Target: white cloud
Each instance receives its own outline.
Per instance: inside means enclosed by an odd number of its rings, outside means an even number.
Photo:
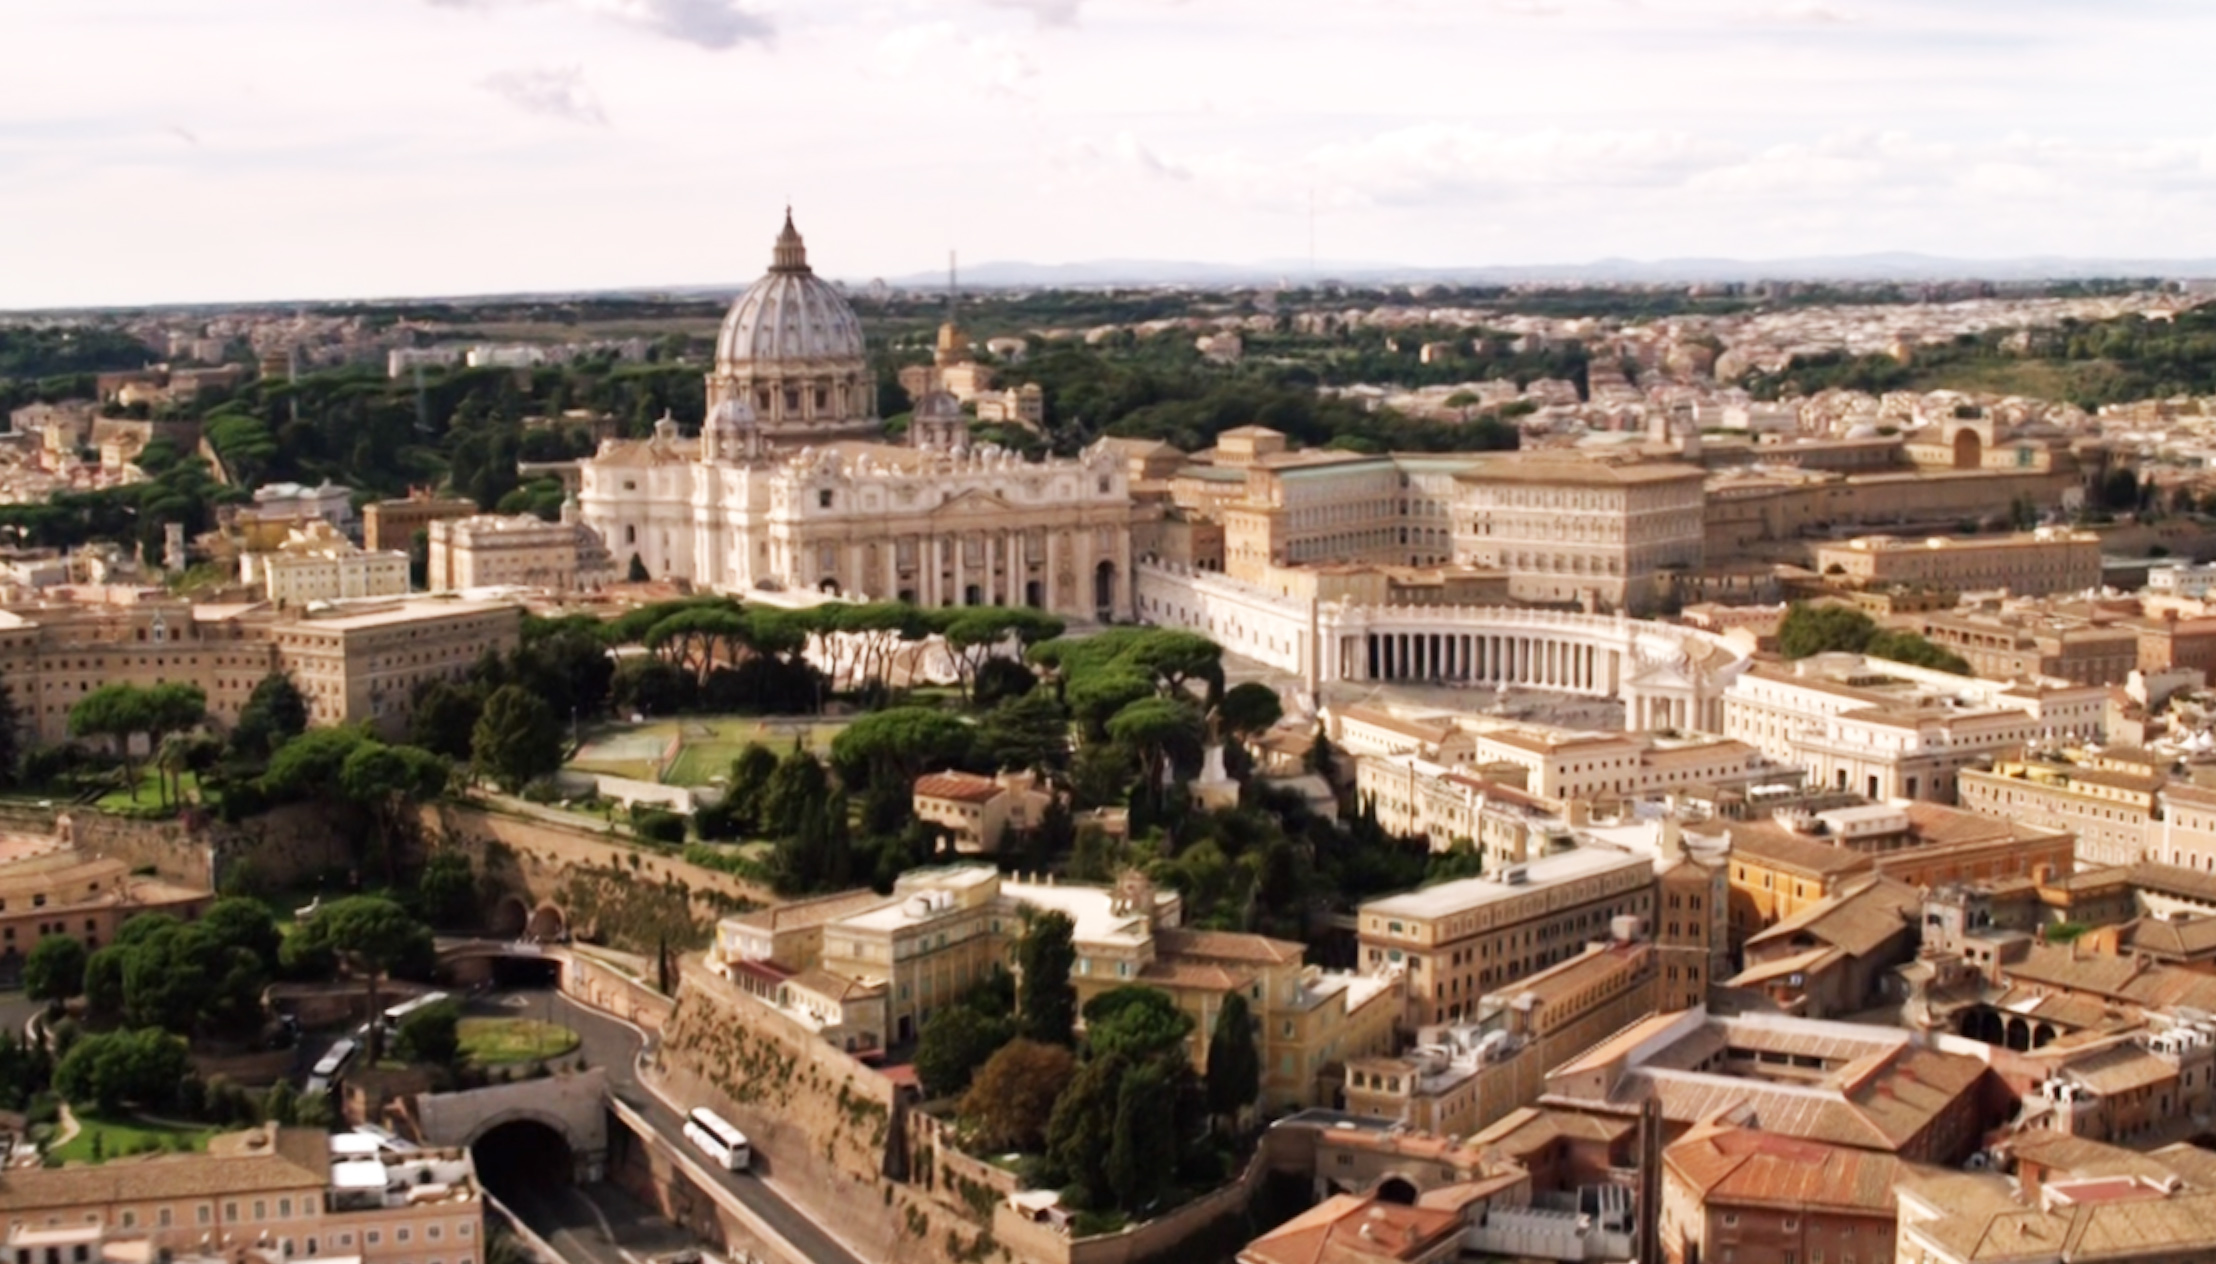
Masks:
[[[580,66],[557,68],[531,68],[502,71],[486,77],[480,85],[528,113],[574,123],[604,127],[608,120],[597,98],[585,81]]]

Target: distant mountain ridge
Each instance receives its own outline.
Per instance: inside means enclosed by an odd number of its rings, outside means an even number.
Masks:
[[[1965,259],[1906,252],[1751,260],[1699,257],[1646,260],[1607,258],[1579,264],[1431,266],[1336,260],[1264,260],[1246,265],[1167,260],[1113,259],[1053,264],[1001,261],[962,266],[960,283],[981,288],[1079,287],[1152,284],[1225,285],[1286,283],[1297,286],[1314,279],[1359,283],[1418,283],[1532,284],[1548,282],[1606,284],[1790,281],[2033,281],[2123,277],[2216,278],[2216,259],[2155,259],[2112,257],[2030,256],[1996,259]],[[944,273],[918,272],[884,279],[888,285],[917,289],[944,288]]]

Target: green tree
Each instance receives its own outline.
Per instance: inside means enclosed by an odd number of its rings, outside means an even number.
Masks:
[[[914,1066],[928,1098],[950,1098],[968,1088],[976,1071],[1014,1036],[1013,1023],[987,1016],[971,1006],[959,1003],[938,1009],[924,1025],[914,1057]]]
[[[979,760],[997,769],[1029,769],[1048,774],[1068,768],[1070,757],[1070,725],[1068,711],[1047,691],[1037,690],[1001,702],[980,720],[975,733],[974,747]]]
[[[457,847],[439,847],[430,854],[418,879],[417,890],[420,906],[433,926],[452,929],[478,925],[480,916],[476,873],[469,855]]]
[[[1181,763],[1188,767],[1197,761],[1202,735],[1201,720],[1190,703],[1172,698],[1148,698],[1134,702],[1117,713],[1107,724],[1110,738],[1136,752],[1142,777],[1138,788],[1151,799],[1159,796],[1165,775]]]
[[[1217,710],[1227,731],[1245,738],[1265,733],[1283,717],[1282,701],[1276,691],[1258,682],[1249,681],[1231,687],[1226,692]]]
[[[784,837],[798,832],[811,805],[820,806],[830,792],[828,778],[821,762],[797,740],[792,750],[782,758],[764,786],[759,807],[760,825],[764,832]]]
[[[976,1142],[988,1152],[1014,1151],[1035,1152],[1042,1149],[1057,1100],[1076,1069],[1074,1054],[1064,1046],[1018,1038],[1001,1045],[976,1072],[960,1104],[960,1115],[973,1131]]]
[[[1128,1066],[1119,1056],[1094,1057],[1080,1065],[1056,1101],[1047,1128],[1048,1157],[1085,1193],[1089,1205],[1100,1205],[1112,1195],[1107,1160],[1114,1140],[1120,1087]]]
[[[471,757],[474,731],[484,705],[484,694],[474,685],[458,684],[441,679],[428,682],[418,691],[410,721],[409,743],[458,761],[466,761]]]
[[[1050,910],[1030,918],[1017,950],[1018,992],[1018,1020],[1021,1034],[1031,1041],[1068,1046],[1074,1044],[1077,1013],[1076,991],[1071,976],[1076,964],[1073,921],[1064,913]]]
[[[906,787],[927,767],[959,763],[967,756],[972,744],[972,729],[957,716],[943,710],[926,707],[897,707],[857,717],[833,739],[831,759],[845,785],[866,789],[882,779]]]
[[[1135,1214],[1149,1210],[1176,1174],[1178,1155],[1174,1110],[1164,1109],[1175,1093],[1171,1072],[1159,1062],[1135,1064],[1118,1085],[1105,1176],[1120,1206]]]
[[[353,896],[322,907],[283,942],[282,955],[288,964],[325,953],[344,960],[353,974],[363,982],[367,995],[367,1014],[371,1017],[367,1058],[372,1065],[378,1058],[382,1035],[375,1019],[382,1009],[377,999],[383,978],[402,964],[429,959],[432,949],[430,931],[396,903],[377,896]]]
[[[230,743],[233,751],[240,757],[258,762],[269,757],[276,748],[306,732],[309,718],[309,709],[305,698],[288,673],[274,670],[257,683],[232,729]]]
[[[88,952],[81,940],[67,934],[50,934],[41,938],[26,958],[23,977],[27,995],[32,999],[60,1004],[83,993]]]
[[[454,1065],[460,1056],[461,1049],[459,1032],[460,1006],[452,1000],[415,1010],[401,1021],[394,1042],[394,1054],[405,1061],[446,1067]]]
[[[1261,1085],[1261,1062],[1255,1039],[1254,1021],[1243,994],[1234,990],[1226,994],[1213,1024],[1206,1060],[1205,1081],[1210,1114],[1231,1123],[1258,1099]]]
[[[509,685],[492,692],[473,731],[472,750],[473,768],[490,777],[506,791],[512,794],[534,778],[555,772],[561,764],[563,745],[562,729],[544,700],[520,686]]]
[[[1087,1043],[1095,1057],[1120,1057],[1134,1065],[1168,1055],[1182,1056],[1183,1043],[1193,1034],[1194,1022],[1166,991],[1132,983],[1097,995],[1084,1006]]]
[[[1846,605],[1794,603],[1780,624],[1778,640],[1780,653],[1790,660],[1827,652],[1862,652],[1879,629],[1874,621],[1861,610]]]
[[[185,1041],[157,1028],[147,1028],[90,1034],[79,1039],[60,1060],[54,1072],[54,1085],[64,1098],[80,1106],[90,1104],[102,1113],[113,1114],[128,1103],[155,1110],[168,1103],[191,1070]]]
[[[743,831],[753,833],[762,831],[762,802],[768,786],[779,765],[778,756],[767,747],[757,742],[750,742],[732,762],[725,801]]]

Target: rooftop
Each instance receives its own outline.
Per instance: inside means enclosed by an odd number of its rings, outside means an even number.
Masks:
[[[1530,894],[1535,890],[1588,877],[1631,870],[1651,871],[1651,862],[1642,857],[1600,848],[1580,848],[1552,853],[1500,871],[1499,876],[1488,875],[1452,881],[1362,904],[1361,914],[1425,919],[1445,916]],[[1520,871],[1523,877],[1518,881],[1503,880]]]

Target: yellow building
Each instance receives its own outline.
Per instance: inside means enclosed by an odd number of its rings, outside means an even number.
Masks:
[[[1959,805],[1976,813],[2074,832],[2077,838],[2076,860],[2083,866],[2129,866],[2154,857],[2148,851],[2159,825],[2159,797],[2168,779],[2162,776],[2082,766],[2060,761],[2017,759],[1997,761],[1990,770],[1964,768],[1956,775]]]
[[[318,519],[290,532],[285,542],[271,552],[241,554],[241,580],[260,587],[268,600],[280,608],[304,606],[310,603],[407,595],[410,589],[409,558],[401,551],[363,551],[325,521]]]
[[[368,721],[387,736],[403,732],[411,715],[415,690],[432,679],[459,681],[489,649],[505,656],[520,644],[522,608],[504,603],[422,598],[396,601],[374,609],[344,609],[269,625],[266,634],[276,645],[278,667],[290,672],[309,704],[310,722],[316,726]]]
[[[480,512],[480,507],[472,500],[464,498],[440,498],[422,489],[413,489],[405,499],[371,502],[363,507],[364,547],[373,551],[410,551],[415,532],[425,530],[435,521],[472,516]]]
[[[428,530],[428,585],[435,593],[505,586],[542,588],[560,592],[597,590],[618,578],[611,556],[599,537],[576,521],[574,502],[565,506],[563,521],[551,523],[529,514],[513,515],[486,514],[430,522]]]
[[[1365,902],[1358,909],[1359,964],[1365,970],[1405,969],[1408,981],[1408,1023],[1423,1026],[1459,1021],[1475,1013],[1481,997],[1581,953],[1589,942],[1610,935],[1613,919],[1629,915],[1653,921],[1656,882],[1653,862],[1646,857],[1602,848],[1579,847],[1533,858],[1488,874]]]
[[[1821,574],[1863,585],[1911,585],[1962,590],[2004,588],[2018,595],[2075,592],[2098,586],[2101,577],[2100,540],[2095,533],[2044,527],[2034,532],[1991,536],[1943,537],[1911,541],[1878,534],[1815,548],[1815,569]]]
[[[959,853],[972,854],[996,851],[1005,832],[1021,833],[1037,826],[1054,798],[1052,792],[1041,787],[1036,775],[1027,770],[987,777],[958,771],[931,773],[917,778],[912,791],[912,809],[917,819],[944,828]]]
[[[162,1156],[132,1162],[126,1172],[110,1165],[11,1168],[0,1183],[0,1224],[10,1239],[67,1227],[141,1234],[162,1258],[215,1245],[233,1248],[263,1244],[293,1258],[355,1259],[367,1264],[477,1264],[485,1258],[483,1200],[467,1150],[425,1149],[402,1153],[383,1152],[367,1137],[269,1125],[213,1137],[204,1153]]]

